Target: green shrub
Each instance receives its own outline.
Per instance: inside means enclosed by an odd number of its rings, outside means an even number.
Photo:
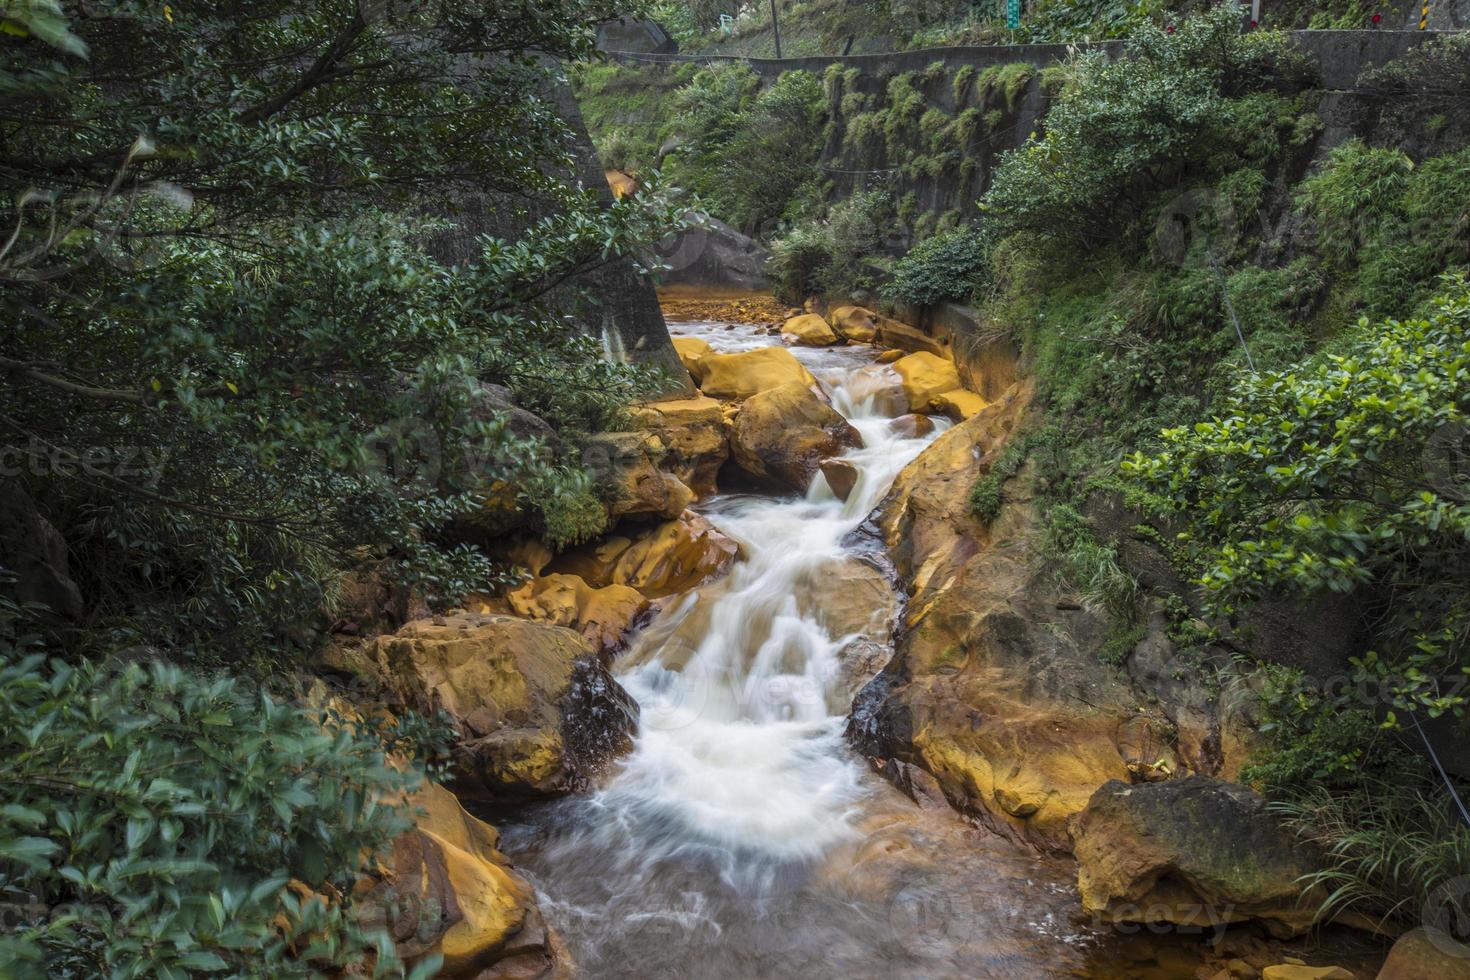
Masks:
[[[1124,462],[1124,475],[1164,501],[1188,524],[1187,549],[1213,607],[1223,613],[1264,594],[1361,593],[1368,604],[1392,596],[1375,650],[1358,661],[1359,674],[1386,684],[1396,705],[1429,713],[1462,712],[1465,697],[1443,687],[1447,681],[1470,673],[1464,636],[1470,621],[1470,504],[1461,445],[1470,399],[1470,285],[1455,277],[1425,319],[1363,323],[1343,354],[1323,356],[1287,372],[1266,372],[1241,378],[1209,420],[1163,432],[1164,451],[1151,457],[1137,454]]]
[[[1190,19],[1175,35],[1153,27],[1143,27],[1129,40],[1129,56],[1115,61],[1098,52],[1081,58],[1047,116],[1046,134],[1003,156],[983,205],[997,223],[999,234],[1026,231],[1063,243],[1098,243],[1124,235],[1160,190],[1171,185],[1190,166],[1217,160],[1260,162],[1279,154],[1282,142],[1274,126],[1260,126],[1261,102],[1285,102],[1284,98],[1263,93],[1295,69],[1285,37],[1263,33],[1240,34],[1238,10],[1228,5]],[[1255,107],[1249,112],[1233,102],[1253,90]],[[1275,114],[1283,127],[1292,125],[1291,111]]]
[[[0,973],[56,976],[177,977],[200,975],[306,977],[346,968],[369,970],[375,977],[403,975],[389,937],[363,933],[352,886],[389,841],[411,825],[404,807],[393,802],[420,783],[423,769],[389,766],[384,752],[415,748],[410,727],[376,729],[278,702],[249,684],[191,674],[163,664],[130,665],[113,672],[10,651],[0,657],[0,900],[21,905],[21,919],[0,936]],[[286,887],[292,879],[338,899],[300,898]],[[427,961],[413,976],[428,976],[438,964]]]
[[[897,263],[892,280],[884,285],[882,294],[891,299],[919,306],[928,306],[947,301],[965,301],[986,286],[989,278],[988,240],[981,231],[964,229],[933,237],[918,243]]]
[[[798,306],[807,298],[821,292],[832,261],[831,245],[824,229],[816,224],[804,224],[795,227],[772,243],[767,270],[776,297],[782,302]]]

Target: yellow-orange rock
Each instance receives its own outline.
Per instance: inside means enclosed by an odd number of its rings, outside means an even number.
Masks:
[[[934,411],[958,422],[971,418],[985,408],[989,404],[979,394],[958,388],[934,396],[931,402]]]
[[[878,327],[878,341],[887,347],[898,348],[913,352],[926,352],[947,358],[952,355],[946,339],[937,339],[930,336],[920,329],[887,317],[877,316],[876,319]]]
[[[617,584],[630,586],[652,599],[686,591],[723,574],[738,555],[738,544],[714,528],[706,519],[692,512],[687,512],[678,519],[658,525],[635,537],[619,536],[609,538],[595,545],[573,550],[560,556],[550,567],[552,571],[575,573],[594,586]]]
[[[579,576],[554,573],[529,580],[506,594],[506,599],[514,613],[520,617],[567,627],[581,634],[599,652],[609,654],[622,648],[631,632],[640,625],[650,610],[649,600],[630,586],[615,584],[594,588]]]
[[[705,355],[699,362],[702,373],[700,387],[707,396],[723,399],[743,399],[781,385],[796,382],[809,386],[816,384],[816,380],[792,353],[784,347],[767,347],[743,352]]]
[[[735,419],[731,433],[732,459],[747,473],[756,479],[805,492],[822,460],[861,446],[861,438],[843,416],[815,395],[808,386],[800,382],[792,382],[757,394],[747,399]]]
[[[837,343],[840,338],[826,320],[815,314],[805,314],[788,319],[782,326],[781,334],[794,343],[806,346],[827,346]]]
[[[953,362],[928,352],[918,352],[904,357],[894,362],[893,367],[900,375],[905,395],[909,403],[910,411],[917,412],[937,411],[937,397],[960,388],[960,380]]]
[[[1067,639],[1074,618],[1092,614],[1059,612],[1045,572],[1038,570],[1028,543],[1036,532],[1029,497],[1010,493],[999,517],[985,525],[974,518],[968,500],[970,488],[1016,427],[1029,400],[1029,390],[1017,389],[974,417],[944,432],[900,474],[876,515],[909,602],[896,653],[896,684],[867,687],[854,705],[854,743],[867,756],[914,765],[935,776],[951,803],[1002,833],[1048,849],[1068,848],[1067,819],[1085,806],[1098,785],[1126,777],[1129,759],[1120,745],[1138,713],[1131,689],[1119,679],[1098,673],[1093,652],[1078,657]],[[1096,620],[1086,620],[1078,628],[1099,630]]]
[[[344,666],[377,679],[399,700],[418,711],[447,711],[460,732],[452,753],[458,789],[497,798],[522,798],[580,789],[608,760],[631,747],[631,734],[636,727],[637,705],[609,674],[586,638],[570,629],[503,615],[463,614],[416,621],[353,652]]]
[[[410,965],[435,952],[444,958],[439,976],[455,980],[494,976],[547,976],[566,964],[558,963],[557,945],[541,919],[533,889],[497,850],[498,834],[493,827],[466,812],[451,792],[432,783],[409,800],[416,826],[393,841],[391,853],[378,880],[358,899],[366,928],[383,930],[394,940],[399,954]]]
[[[880,364],[892,364],[907,355],[907,351],[900,349],[889,349],[881,352],[876,358],[876,362]]]
[[[859,343],[872,343],[877,336],[878,330],[875,315],[870,311],[860,307],[846,306],[835,309],[831,314],[831,324],[836,331],[847,340]]]
[[[893,419],[888,426],[889,430],[895,434],[907,438],[918,438],[928,435],[933,432],[935,425],[932,419],[925,415],[913,414],[906,414]]]
[[[1427,977],[1436,980],[1470,980],[1470,945],[1433,926],[1422,926],[1406,933],[1395,942],[1376,980],[1420,980]]]
[[[684,366],[698,383],[701,377],[699,366],[701,359],[713,351],[711,345],[701,338],[686,336],[676,336],[671,339],[675,350]]]
[[[860,475],[859,471],[855,465],[844,459],[823,459],[820,464],[820,469],[834,495],[844,502],[848,499]]]
[[[1303,879],[1322,868],[1322,855],[1295,834],[1258,794],[1243,786],[1203,776],[1134,786],[1118,779],[1101,786],[1070,826],[1078,867],[1078,886],[1085,910],[1105,921],[1120,923],[1167,923],[1199,928],[1256,920],[1280,938],[1299,934],[1315,926],[1327,892],[1319,888],[1303,891]]]
[[[653,515],[669,518],[677,517],[694,499],[695,493],[675,475],[659,467],[668,450],[658,435],[650,432],[596,432],[584,438],[580,447],[583,464],[606,490],[608,515],[612,520],[629,515]]]
[[[615,199],[621,200],[636,195],[640,187],[638,180],[632,175],[618,169],[609,169],[603,172]]]
[[[702,395],[694,398],[654,402],[635,408],[631,414],[638,423],[658,436],[666,452],[657,462],[660,468],[675,475],[701,499],[716,492],[719,469],[729,457],[729,442],[720,401]]]

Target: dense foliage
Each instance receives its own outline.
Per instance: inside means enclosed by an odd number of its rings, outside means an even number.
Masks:
[[[931,305],[946,301],[965,301],[986,285],[990,242],[981,232],[967,229],[933,237],[917,244],[895,266],[892,280],[884,285],[882,292],[885,297],[918,306]]]
[[[0,48],[0,96],[7,108],[7,151],[0,168],[13,235],[0,258],[7,336],[1,356],[9,391],[0,420],[6,444],[27,460],[21,478],[66,538],[96,622],[115,628],[110,640],[277,656],[346,569],[366,566],[445,598],[499,575],[486,556],[441,531],[452,518],[477,511],[488,486],[512,497],[521,520],[585,535],[595,496],[586,476],[542,440],[512,434],[485,384],[497,384],[559,428],[602,428],[647,378],[602,361],[599,339],[576,323],[563,283],[662,233],[666,216],[627,202],[609,212],[567,183],[570,137],[548,92],[548,70],[523,52],[585,55],[601,10],[594,2],[462,4],[427,12],[333,0],[301,4],[141,5],[122,0],[89,5],[69,26],[11,30]],[[505,235],[455,247],[456,223],[485,213]]]
[[[1299,106],[1271,91],[1272,85],[1301,78],[1305,70],[1283,35],[1264,32],[1240,34],[1238,10],[1226,5],[1194,18],[1172,34],[1153,27],[1142,27],[1129,41],[1129,57],[1112,60],[1099,51],[1077,59],[1061,97],[1048,113],[1045,133],[1005,157],[983,202],[999,235],[1026,232],[1065,244],[1097,245],[1139,233],[1138,221],[1162,188],[1174,188],[1190,176],[1215,176],[1270,164],[1305,134]]]
[[[1164,431],[1162,453],[1125,460],[1123,471],[1185,518],[1184,543],[1207,594],[1221,611],[1260,595],[1312,594],[1324,590],[1365,593],[1382,605],[1381,651],[1367,653],[1359,669],[1387,678],[1393,702],[1435,716],[1447,710],[1462,711],[1465,699],[1459,688],[1470,675],[1467,646],[1470,630],[1470,472],[1465,455],[1470,409],[1470,286],[1456,278],[1426,318],[1360,325],[1361,336],[1345,351],[1286,372],[1267,372],[1243,378],[1205,421]]]
[[[46,656],[14,631],[16,609],[6,603],[0,611],[6,633],[0,658],[0,903],[6,907],[7,931],[0,939],[0,974],[62,977],[315,976],[332,967],[358,966],[374,976],[403,975],[390,940],[362,932],[352,888],[387,842],[410,825],[401,797],[421,783],[423,766],[389,765],[386,754],[433,750],[438,735],[420,723],[375,725],[285,703],[226,677],[201,677],[162,663],[72,666]]]

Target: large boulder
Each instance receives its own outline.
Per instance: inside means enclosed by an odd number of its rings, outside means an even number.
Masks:
[[[1376,980],[1421,980],[1426,977],[1435,980],[1470,980],[1470,945],[1433,926],[1422,926],[1406,933],[1395,942]]]
[[[828,346],[836,343],[841,339],[824,318],[816,314],[803,314],[786,320],[781,329],[782,337],[796,344],[807,346]]]
[[[700,498],[716,493],[718,472],[729,456],[730,450],[721,401],[704,396],[694,398],[655,402],[633,409],[633,418],[648,431],[658,436],[666,452],[658,462],[661,469],[676,476]]]
[[[1007,485],[1006,504],[997,519],[981,524],[969,510],[969,491],[1006,444],[1028,405],[1030,390],[1019,387],[974,417],[944,432],[901,473],[875,513],[874,529],[887,543],[902,588],[910,597],[894,658],[855,701],[848,734],[860,752],[874,759],[917,767],[933,776],[952,805],[1005,835],[1051,851],[1068,848],[1067,822],[1105,781],[1126,777],[1135,756],[1160,752],[1143,736],[1156,719],[1140,713],[1127,684],[1097,666],[1096,651],[1106,633],[1106,622],[1065,593],[1034,559],[1035,516],[1024,477]]]
[[[615,583],[595,589],[579,576],[566,574],[551,574],[531,579],[506,594],[507,603],[517,616],[569,628],[581,634],[600,654],[609,655],[623,648],[630,634],[645,622],[651,612],[649,600],[630,586]]]
[[[794,382],[807,386],[816,385],[816,380],[792,353],[783,347],[766,347],[742,352],[704,355],[698,362],[701,372],[700,387],[707,396],[723,399],[745,399],[766,390]]]
[[[989,404],[979,394],[962,389],[953,389],[934,396],[931,402],[931,407],[934,412],[945,416],[956,422],[964,421],[976,415]]]
[[[716,529],[704,518],[692,512],[686,512],[677,519],[656,526],[635,537],[612,536],[600,542],[564,553],[549,566],[549,571],[576,574],[593,586],[629,585],[651,599],[688,591],[724,573],[739,554],[737,544]]]
[[[532,798],[581,789],[614,757],[630,748],[637,717],[637,705],[608,672],[586,638],[570,629],[508,616],[467,614],[413,621],[395,633],[340,655],[349,669],[377,678],[397,701],[422,712],[446,711],[460,734],[453,751],[456,785],[468,793],[498,799]]]
[[[384,931],[392,938],[401,957],[411,965],[434,953],[444,958],[439,976],[455,980],[478,980],[485,977],[540,977],[565,966],[557,943],[540,916],[533,887],[517,873],[497,848],[499,836],[495,828],[466,812],[451,792],[431,783],[408,801],[415,815],[414,828],[395,839],[379,873],[359,902],[365,927]]]
[[[762,293],[771,287],[766,269],[770,253],[759,242],[723,222],[705,215],[684,229],[661,240],[654,249],[661,267],[660,280],[663,287],[675,287],[675,291],[697,294],[705,290],[718,294],[732,291]]]
[[[1105,921],[1120,923],[1167,923],[1195,927],[1210,927],[1242,921],[1258,921],[1279,938],[1297,935],[1313,926],[1324,895],[1303,895],[1302,877],[1320,868],[1318,855],[1268,811],[1265,799],[1243,786],[1197,775],[1186,779],[1134,785],[1114,780],[1100,787],[1070,827],[1078,868],[1079,890],[1085,910]]]
[[[876,339],[878,332],[876,315],[867,309],[854,306],[842,306],[832,311],[830,318],[832,326],[843,338],[856,343],[871,343]]]
[[[732,425],[731,442],[733,460],[743,471],[760,481],[804,492],[810,483],[822,460],[861,446],[861,438],[844,417],[822,400],[805,384],[799,380],[757,393],[745,401]]]
[[[581,447],[582,462],[604,488],[609,518],[613,520],[629,515],[652,515],[668,519],[676,517],[696,498],[694,492],[675,475],[659,468],[667,449],[657,434],[644,431],[594,433],[584,438]]]
[[[682,364],[697,382],[701,376],[698,364],[703,357],[713,352],[711,345],[701,338],[688,336],[676,336],[671,340]]]
[[[940,396],[960,388],[960,381],[953,362],[943,357],[927,352],[918,352],[897,360],[892,366],[900,375],[904,392],[911,412],[939,412],[937,401]]]
[[[876,320],[878,331],[877,341],[884,346],[911,352],[925,352],[947,358],[951,354],[946,339],[933,337],[918,328],[887,317],[877,316]]]

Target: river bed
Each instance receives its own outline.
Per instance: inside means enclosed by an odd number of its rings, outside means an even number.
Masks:
[[[891,395],[897,374],[876,364],[870,347],[791,348],[819,380],[832,403],[862,435],[865,447],[844,456],[861,474],[846,503],[836,499],[820,474],[806,496],[716,495],[696,508],[741,546],[742,558],[726,577],[671,602],[613,667],[641,707],[636,748],[593,793],[523,810],[501,824],[504,850],[538,889],[543,913],[565,942],[580,975],[598,978],[906,978],[1193,977],[1200,961],[1197,939],[1145,934],[1128,937],[1083,919],[1071,860],[1039,855],[962,819],[945,806],[920,807],[872,771],[842,738],[851,694],[843,660],[853,637],[834,633],[823,605],[853,554],[847,543],[898,474],[946,425],[919,439],[895,434],[888,424],[904,407]],[[703,337],[719,352],[781,343],[755,326],[672,322],[671,333]]]

